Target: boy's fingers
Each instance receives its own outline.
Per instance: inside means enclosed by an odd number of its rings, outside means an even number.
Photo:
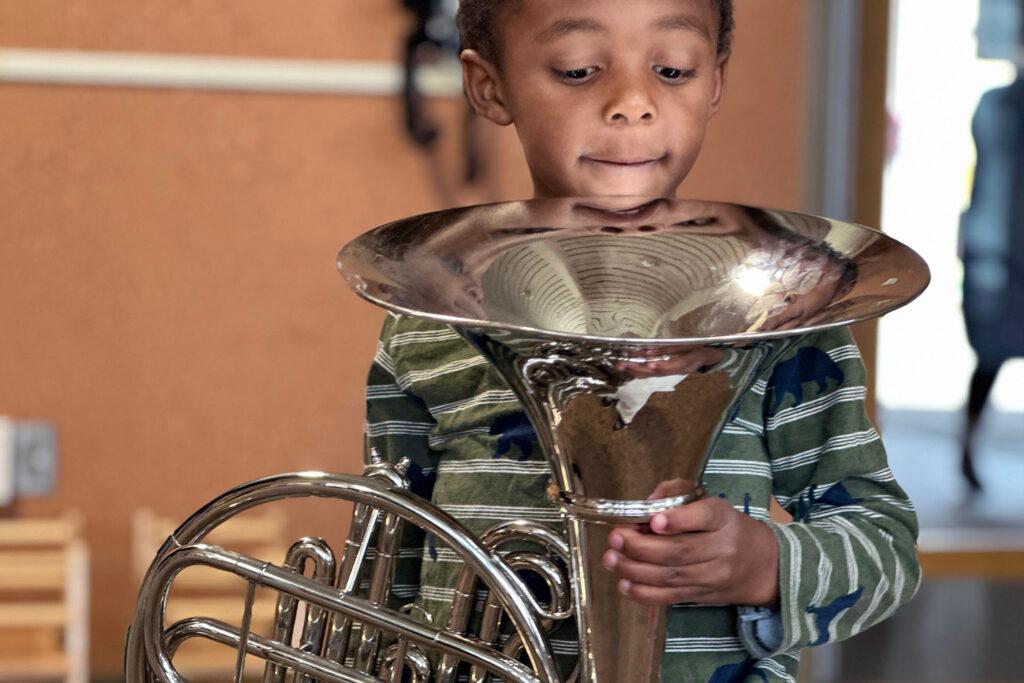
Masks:
[[[658,513],[652,518],[649,526],[655,534],[666,535],[694,532],[713,531],[725,526],[731,514],[738,514],[729,504],[717,498],[707,498],[689,504],[680,506]]]
[[[631,529],[617,529],[610,534],[609,545],[618,554],[636,562],[658,565],[683,565],[699,563],[708,559],[709,550],[701,534],[686,537],[680,536],[671,537],[643,534]],[[617,535],[620,543],[614,542]]]
[[[621,579],[625,579],[633,583],[661,587],[710,587],[714,582],[716,572],[714,566],[706,561],[683,565],[663,565],[638,562],[609,549],[603,559],[605,568],[614,571]]]

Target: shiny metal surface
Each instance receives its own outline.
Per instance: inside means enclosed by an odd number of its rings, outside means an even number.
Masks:
[[[458,522],[405,489],[401,471],[378,461],[368,469],[372,477],[311,472],[277,475],[236,487],[201,508],[168,538],[145,576],[125,650],[126,681],[185,681],[172,664],[175,650],[184,640],[199,637],[226,644],[239,652],[236,678],[240,676],[245,652],[267,661],[263,680],[278,680],[290,668],[303,679],[339,682],[401,679],[403,669],[410,668],[414,680],[426,680],[430,666],[422,650],[432,650],[469,664],[479,677],[485,672],[509,681],[551,683],[559,680],[545,636],[553,610],[564,610],[569,601],[566,593],[554,607],[540,607],[515,573],[523,562],[547,571],[550,563],[545,557],[509,562],[471,536]],[[515,651],[524,651],[529,667],[502,651],[495,642],[488,643],[460,631],[435,626],[384,605],[391,578],[380,575],[389,570],[398,546],[387,522],[392,518],[413,524],[431,533],[465,562],[470,586],[478,580],[488,589],[487,602],[499,608],[514,628]],[[309,496],[356,502],[356,519],[336,577],[333,573],[333,554],[320,539],[302,539],[291,548],[284,567],[200,542],[211,530],[242,511],[274,501]],[[239,628],[209,618],[193,617],[165,627],[164,615],[171,586],[179,571],[198,564],[237,575],[252,585],[278,591],[281,596],[272,638],[249,632],[247,617]],[[380,530],[374,522],[383,513],[384,524],[366,598],[355,594],[356,579],[370,550],[370,539]],[[297,647],[290,646],[296,620],[295,605],[300,600],[308,607]],[[499,542],[523,530],[515,524],[494,532]],[[354,665],[346,665],[347,641],[356,634]],[[376,657],[383,633],[398,637],[397,641]],[[558,539],[547,539],[558,558],[565,555],[564,544]],[[343,633],[342,639],[324,639],[328,614],[331,618],[331,635]],[[304,576],[300,570],[306,561],[314,563],[313,576]],[[250,613],[251,592],[244,611]]]
[[[645,522],[659,510],[691,502],[703,495],[701,478],[713,445],[740,398],[770,362],[807,333],[879,316],[911,301],[928,285],[928,268],[912,250],[878,232],[856,225],[793,213],[701,201],[619,197],[538,200],[453,209],[399,220],[362,235],[340,251],[337,267],[357,294],[389,310],[450,324],[494,363],[523,403],[547,457],[568,524],[575,608],[580,633],[581,681],[658,681],[666,610],[649,610],[619,595],[612,575],[600,568],[609,524]]]
[[[646,360],[651,349],[776,338],[867,319],[893,310],[915,298],[928,285],[928,268],[912,250],[879,232],[850,223],[789,212],[702,201],[618,197],[532,200],[452,209],[399,220],[362,235],[342,249],[337,262],[345,279],[361,296],[386,308],[467,328],[499,330],[574,344],[588,340],[623,351],[642,351]]]

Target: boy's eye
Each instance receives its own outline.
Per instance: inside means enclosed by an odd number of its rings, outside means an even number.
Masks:
[[[681,69],[664,66],[655,66],[654,69],[657,74],[666,81],[673,83],[682,83],[688,81],[696,75],[696,69]]]
[[[579,84],[585,82],[590,79],[593,75],[599,71],[599,67],[594,66],[565,70],[553,69],[554,73],[563,81],[572,84]]]

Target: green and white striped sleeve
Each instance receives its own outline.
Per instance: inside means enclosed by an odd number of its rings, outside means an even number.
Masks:
[[[780,608],[784,635],[777,652],[849,638],[890,616],[912,598],[920,584],[920,569],[916,555],[917,521],[913,506],[889,469],[883,442],[865,414],[865,370],[856,345],[847,328],[817,333],[786,353],[771,372],[765,397],[765,429],[776,499],[794,518],[791,524],[770,524],[780,547]]]
[[[374,359],[369,371],[366,389],[365,460],[369,462],[371,449],[375,450],[385,461],[394,464],[407,457],[411,462],[408,471],[411,492],[430,500],[433,490],[439,455],[430,448],[428,439],[435,423],[427,408],[417,396],[400,388],[396,379],[395,362],[390,341],[401,318],[389,314],[384,323]],[[425,538],[424,531],[410,525],[404,525],[400,552],[391,594],[402,604],[416,597],[419,591],[420,574]]]

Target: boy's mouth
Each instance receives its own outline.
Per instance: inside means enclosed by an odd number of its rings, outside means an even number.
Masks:
[[[664,159],[667,155],[663,154],[656,156],[632,157],[624,157],[610,156],[606,157],[584,156],[581,158],[587,161],[617,167],[627,168],[634,167],[641,167],[656,164]]]

